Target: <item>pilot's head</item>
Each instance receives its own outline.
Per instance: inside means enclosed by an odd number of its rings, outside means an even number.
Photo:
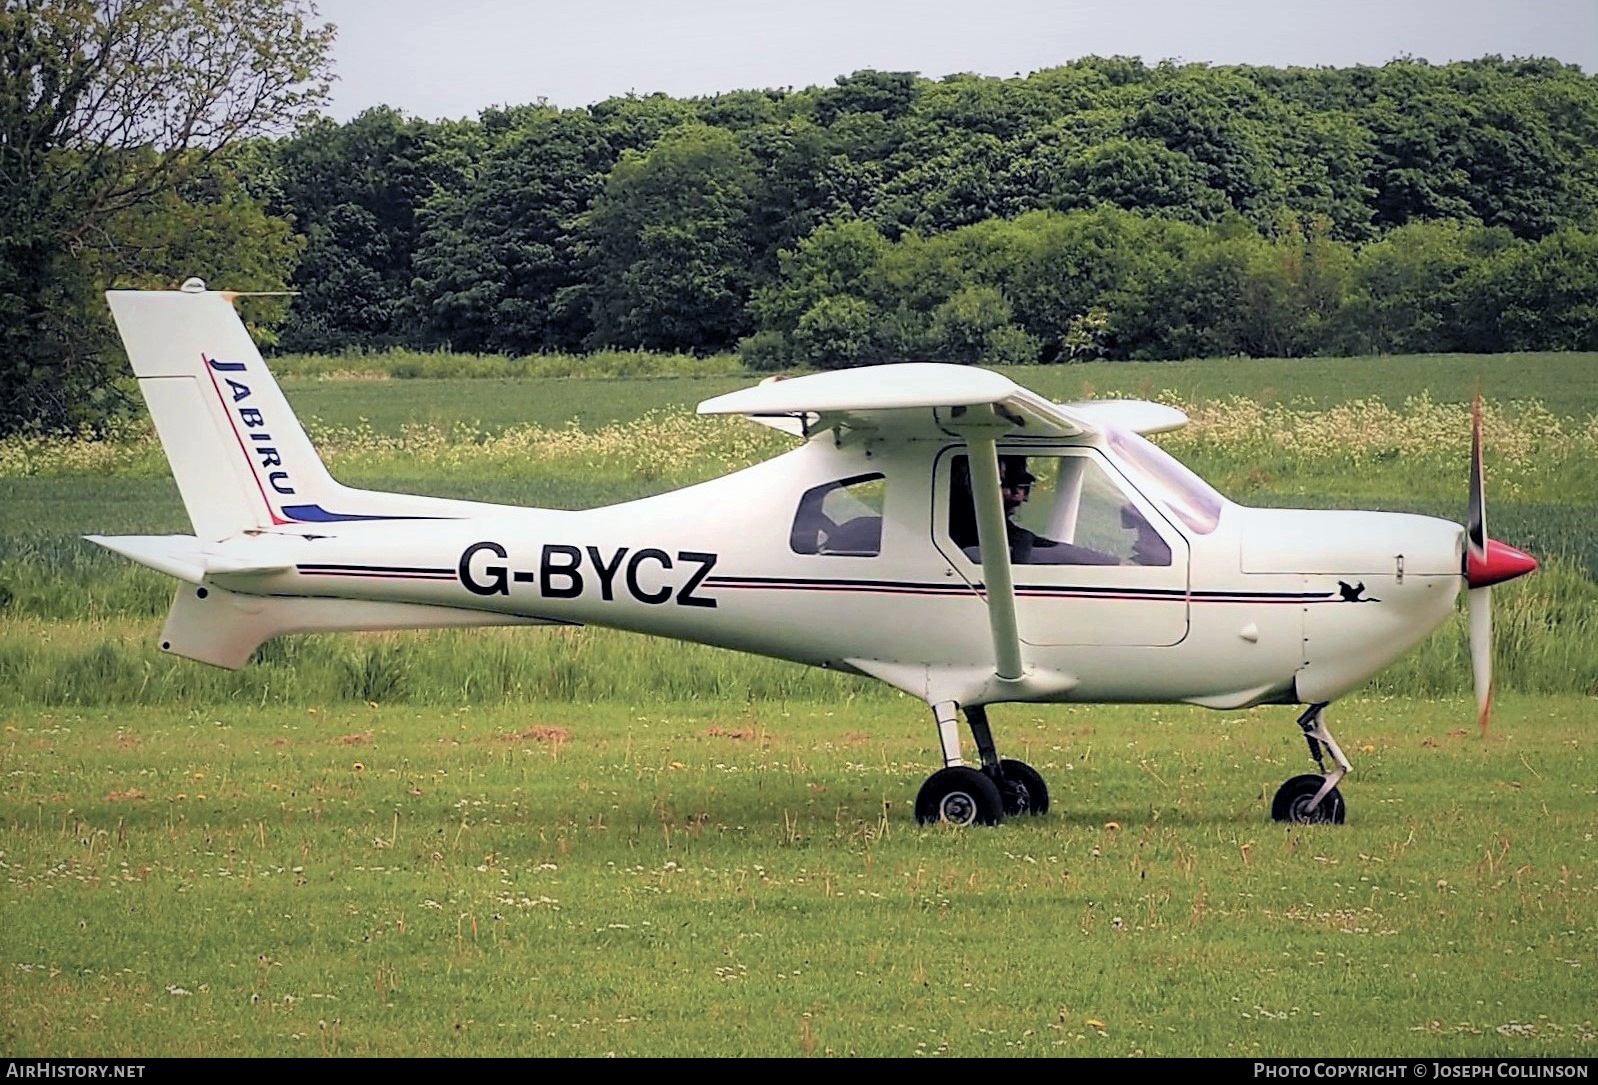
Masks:
[[[1001,456],[1000,488],[1005,510],[1007,514],[1012,512],[1028,499],[1036,478],[1027,470],[1027,461],[1025,456]]]

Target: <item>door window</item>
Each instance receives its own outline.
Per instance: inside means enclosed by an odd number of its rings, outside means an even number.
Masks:
[[[1012,563],[1019,565],[1121,565],[1170,566],[1172,549],[1138,506],[1097,460],[1083,455],[1039,455],[1007,454],[1000,455],[1000,483]],[[960,454],[953,458],[948,518],[950,537],[974,563],[981,559],[967,456]]]

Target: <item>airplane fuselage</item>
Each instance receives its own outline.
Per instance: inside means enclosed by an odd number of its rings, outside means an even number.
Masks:
[[[1018,684],[993,680],[991,658],[981,566],[951,542],[939,510],[953,445],[918,440],[887,447],[816,440],[774,460],[714,481],[641,501],[583,512],[487,507],[461,518],[413,518],[274,528],[213,546],[241,567],[277,571],[210,574],[212,584],[245,595],[330,597],[421,605],[553,622],[592,624],[746,650],[814,665],[870,674],[918,696],[972,703],[1008,700],[1183,701],[1227,708],[1269,701],[1326,701],[1367,680],[1449,616],[1460,582],[1461,527],[1445,521],[1401,514],[1255,509],[1226,502],[1210,531],[1198,535],[1138,487],[1139,477],[1101,448],[1003,445],[1005,455],[1087,454],[1099,458],[1157,525],[1173,556],[1166,565],[1018,564],[1015,569],[1018,620],[1028,676]],[[870,554],[795,551],[795,515],[805,494],[831,481],[881,475],[880,534]]]

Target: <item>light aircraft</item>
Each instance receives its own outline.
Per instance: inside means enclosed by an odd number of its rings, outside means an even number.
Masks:
[[[88,538],[181,581],[161,638],[164,651],[235,669],[266,639],[286,632],[589,623],[732,648],[872,677],[924,700],[933,712],[944,766],[927,779],[915,803],[919,821],[988,824],[1049,809],[1048,786],[1033,767],[997,755],[986,706],[1007,702],[1179,702],[1232,710],[1262,704],[1307,705],[1298,722],[1320,771],[1291,777],[1274,796],[1275,820],[1342,823],[1346,807],[1337,786],[1351,766],[1326,724],[1326,704],[1363,684],[1450,616],[1461,584],[1469,586],[1472,652],[1483,726],[1490,701],[1490,585],[1534,570],[1534,558],[1486,537],[1478,411],[1467,526],[1411,514],[1249,508],[1230,501],[1144,437],[1185,424],[1182,411],[1141,400],[1055,404],[988,370],[946,364],[902,363],[773,380],[700,403],[700,414],[744,416],[794,435],[798,447],[765,463],[674,492],[586,512],[521,508],[345,488],[330,477],[233,308],[233,295],[191,280],[176,292],[110,292],[110,305],[194,529],[193,535]],[[957,721],[964,712],[980,767],[966,765]]]

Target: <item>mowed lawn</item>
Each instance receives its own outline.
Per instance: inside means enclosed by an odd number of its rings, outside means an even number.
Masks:
[[[1280,780],[1309,766],[1289,708],[1223,715],[1196,709],[1007,706],[994,713],[1009,750],[1036,763],[1055,788],[1055,811],[983,832],[917,828],[909,807],[934,751],[919,704],[536,705],[455,711],[357,705],[9,713],[1,747],[9,783],[0,804],[7,956],[0,985],[5,1053],[114,1056],[292,1054],[1343,1055],[1584,1054],[1596,1040],[1591,992],[1598,945],[1598,825],[1589,698],[1507,697],[1484,739],[1465,700],[1354,699],[1333,714],[1358,769],[1345,786],[1352,813],[1342,829],[1271,824],[1267,798]]]

